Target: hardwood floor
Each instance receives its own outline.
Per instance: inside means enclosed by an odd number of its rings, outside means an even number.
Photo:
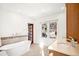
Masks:
[[[32,44],[32,45],[29,51],[24,54],[23,56],[48,56],[48,50],[46,46],[45,46],[43,50],[42,51],[38,44]]]

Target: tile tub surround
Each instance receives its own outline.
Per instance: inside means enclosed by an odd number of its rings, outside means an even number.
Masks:
[[[1,41],[2,45],[10,44],[19,42],[24,40],[28,40],[28,39],[27,35],[22,35],[18,36],[13,36],[5,37],[1,37]]]

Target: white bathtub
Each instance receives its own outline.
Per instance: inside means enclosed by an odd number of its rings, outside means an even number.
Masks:
[[[25,40],[20,42],[9,44],[5,45],[1,47],[0,46],[0,50],[6,51],[6,52],[8,56],[18,56],[22,55],[28,51],[30,49],[31,41],[27,40]]]

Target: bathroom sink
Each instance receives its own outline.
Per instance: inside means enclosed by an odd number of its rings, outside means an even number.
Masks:
[[[62,43],[64,42],[60,43],[62,42],[57,42],[53,44],[51,44],[48,48],[49,50],[56,51],[67,55],[74,56],[79,56],[79,44],[76,44],[75,48],[74,46],[71,46],[73,45],[69,42]]]
[[[63,47],[63,49],[68,49],[66,50],[71,49],[77,48],[77,45],[74,45],[74,46],[70,43],[57,43],[57,47],[59,48]]]

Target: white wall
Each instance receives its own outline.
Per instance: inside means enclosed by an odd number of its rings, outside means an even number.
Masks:
[[[57,29],[58,33],[57,39],[58,37],[60,42],[60,39],[62,39],[62,37],[66,35],[66,16],[65,12],[66,14],[65,10],[60,13],[59,13],[55,15],[46,16],[44,17],[35,19],[27,17],[26,15],[22,15],[22,14],[10,11],[4,10],[0,10],[0,36],[6,36],[21,35],[27,35],[28,33],[27,28],[28,30],[27,25],[28,22],[34,23],[34,42],[36,43],[40,43],[40,41],[44,40],[45,45],[48,45],[52,43],[53,42],[52,39],[46,38],[48,39],[43,39],[41,36],[41,24],[44,22],[46,22],[50,20],[57,20],[58,18],[58,31]]]
[[[1,37],[4,36],[2,37],[7,36],[20,35],[27,35],[27,31],[28,27],[27,29],[27,23],[30,22],[31,19],[27,18],[26,18],[22,15],[20,13],[16,13],[11,11],[5,10],[0,10],[0,35]],[[26,17],[27,17],[27,16],[26,15]]]
[[[64,37],[66,37],[66,12],[63,12],[57,16],[58,20],[58,30],[57,28],[58,34],[58,38],[57,36],[58,42],[63,42],[64,41]]]
[[[57,28],[57,37],[58,41],[62,40],[63,39],[61,38],[66,36],[66,14],[65,10],[60,13],[49,17],[44,18],[40,18],[36,20],[35,21],[35,33],[34,31],[35,35],[35,43],[40,43],[41,41],[45,42],[43,43],[48,46],[49,45],[55,41],[55,39],[51,39],[49,38],[49,34],[48,32],[48,37],[46,38],[42,38],[41,35],[41,27],[42,23],[47,22],[51,20],[58,20],[57,23],[58,21]],[[48,25],[48,24],[47,23],[47,25]]]

